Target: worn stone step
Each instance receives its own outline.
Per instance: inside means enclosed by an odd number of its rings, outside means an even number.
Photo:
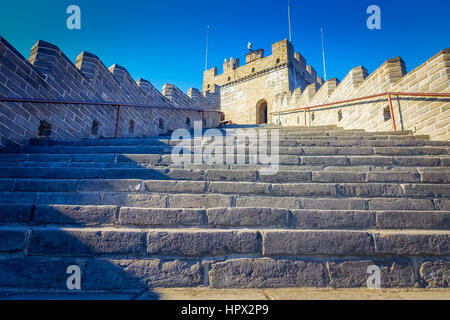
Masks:
[[[402,288],[425,287],[430,288],[447,287],[447,282],[442,275],[450,269],[450,263],[444,259],[438,259],[429,258],[423,259],[418,263],[408,258],[398,259],[386,259],[375,257],[355,259],[351,260],[339,257],[322,260],[307,258],[239,258],[222,261],[212,264],[209,274],[210,286],[217,289],[232,288],[275,288],[298,287],[339,288],[367,288],[368,275],[367,271],[370,266],[376,266],[380,269],[381,283],[382,288]]]
[[[395,155],[402,156],[425,155],[449,155],[449,147],[429,146],[411,146],[403,147],[399,146],[391,147],[334,147],[313,146],[293,147],[286,146],[274,147],[268,147],[262,151],[258,148],[251,148],[247,146],[234,146],[230,151],[235,154],[245,154],[261,152],[265,152],[270,154],[291,155]],[[23,148],[23,152],[28,153],[68,154],[91,154],[89,153],[103,154],[171,154],[174,149],[168,146],[143,146],[139,147],[133,146],[86,146],[40,147],[29,146]],[[203,147],[203,151],[213,154],[225,154],[231,152],[226,148]],[[184,153],[196,152],[196,149],[192,147],[184,147]]]
[[[205,295],[224,296],[224,291],[214,292],[208,288],[222,289],[231,288],[245,289],[250,288],[312,288],[367,288],[368,267],[374,265],[380,267],[382,288],[447,288],[447,282],[442,275],[450,269],[449,262],[444,259],[427,258],[415,263],[411,258],[397,259],[370,258],[348,259],[335,257],[319,260],[307,257],[293,258],[270,258],[266,257],[252,258],[244,257],[213,261],[207,265],[199,260],[187,259],[165,259],[153,258],[125,259],[86,257],[79,258],[63,257],[22,256],[14,257],[3,255],[0,259],[0,288],[17,292],[36,292],[45,291],[58,292],[57,298],[63,293],[74,294],[67,289],[67,266],[76,265],[80,267],[83,283],[80,293],[90,293],[97,297],[98,292],[131,292],[135,295],[151,288],[196,288],[189,297],[198,297],[198,287],[207,283]],[[108,279],[114,279],[114,281],[105,281],[105,274],[109,275]],[[325,291],[324,296],[329,298],[329,293]],[[310,291],[304,294],[312,295]],[[236,292],[230,293],[236,297]],[[397,295],[397,290],[392,296]],[[354,293],[360,295],[359,291]]]
[[[224,208],[196,209],[169,209],[135,208],[126,207],[120,209],[118,224],[126,226],[143,227],[197,227],[202,226],[206,228],[276,228],[301,229],[415,229],[450,230],[449,216],[450,212],[446,211],[379,211],[345,210],[309,210],[303,209],[293,210],[273,208]]]
[[[142,192],[165,193],[169,192],[182,193],[214,193],[246,195],[299,196],[325,196],[334,197],[338,196],[349,197],[379,197],[450,198],[450,183],[439,184],[411,183],[407,184],[379,182],[383,181],[394,181],[415,179],[420,180],[416,174],[376,172],[352,174],[345,172],[319,172],[313,172],[310,177],[312,182],[292,183],[277,183],[218,181],[154,180],[122,179],[0,179],[0,191],[7,192],[119,192]],[[347,179],[358,181],[351,183],[341,183]],[[390,178],[385,178],[386,174]]]
[[[58,146],[62,147],[73,146],[132,146],[155,145],[168,145],[172,143],[177,143],[182,140],[189,141],[193,141],[195,136],[179,138],[179,137],[138,138],[118,139],[94,139],[70,141],[57,141],[45,139],[39,140],[30,140],[29,146]],[[309,141],[312,139],[317,140],[375,140],[386,141],[391,140],[395,141],[410,140],[420,140],[434,143],[423,136],[401,135],[388,135],[366,134],[360,133],[356,134],[352,133],[344,134],[340,133],[336,134],[332,132],[291,133],[287,134],[279,130],[277,136],[284,140],[288,140],[305,139]],[[236,134],[230,133],[229,134],[223,133],[223,137],[238,139],[244,138],[249,139],[255,138],[253,134],[240,133]],[[203,136],[200,139],[204,141],[211,138]],[[267,138],[272,136],[270,131],[266,133]],[[263,136],[256,133],[257,138]]]
[[[448,147],[448,142],[430,141],[426,138],[422,136],[400,135],[393,135],[361,134],[357,135],[353,134],[336,134],[330,133],[324,134],[320,133],[300,134],[291,134],[287,135],[279,132],[278,136],[282,142],[284,141],[290,144],[297,140],[307,143],[312,143],[315,141],[327,141],[331,142],[344,141],[349,141],[359,143],[365,143],[372,144],[376,141],[393,145],[412,144],[447,145]],[[185,139],[167,137],[165,138],[115,139],[95,140],[63,141],[41,140],[32,140],[29,145],[24,147],[25,151],[28,147],[32,149],[39,148],[49,148],[58,147],[62,148],[85,147],[93,146],[102,147],[128,147],[132,146],[147,147],[164,147],[178,144],[181,140],[191,144],[194,140],[189,138]],[[228,135],[227,137],[241,142],[245,139],[260,139],[261,136],[238,135]],[[203,143],[208,141],[212,138],[201,137],[200,139]],[[271,135],[267,135],[270,141]]]
[[[8,162],[1,162],[0,160],[1,167],[31,168],[98,168],[124,168],[122,169],[131,168],[146,168],[155,167],[153,168],[169,167],[169,165],[161,164],[157,162],[151,164],[128,162],[129,163],[117,162],[67,162],[61,161],[57,162],[35,161],[28,161],[12,163]],[[185,167],[183,165],[170,165],[170,167],[177,168]]]
[[[0,244],[0,252],[20,252],[26,249],[28,255],[84,256],[110,255],[123,256],[185,256],[189,257],[204,256],[220,256],[230,254],[259,254],[259,233],[255,230],[249,230],[241,229],[237,230],[179,229],[155,229],[115,228],[111,227],[99,228],[81,228],[35,227],[31,228],[21,227],[0,227],[1,238],[8,239]]]
[[[368,171],[362,170],[343,170],[339,167],[334,170],[290,170],[279,170],[275,173],[268,174],[261,169],[195,169],[171,168],[86,168],[14,167],[0,168],[0,179],[4,184],[3,188],[8,188],[12,178],[23,179],[112,179],[166,180],[228,181],[241,182],[291,183],[297,182],[344,183],[363,183],[367,182],[378,183],[394,182],[399,183],[433,183],[444,184],[450,182],[450,170],[445,169],[439,170],[434,169],[430,170],[424,169],[418,170],[413,168],[398,170],[379,169]]]
[[[121,154],[117,155],[113,154],[87,154],[67,155],[63,154],[59,155],[53,154],[13,154],[9,155],[0,155],[0,163],[2,167],[21,165],[33,166],[47,163],[46,166],[56,166],[60,163],[66,164],[72,166],[77,163],[81,166],[88,167],[86,166],[94,167],[98,163],[98,167],[111,167],[129,164],[154,165],[158,164],[169,165],[174,165],[174,159],[171,155],[147,154]],[[398,166],[418,167],[450,166],[450,156],[446,155],[438,156],[407,156],[353,155],[303,155],[299,156],[295,155],[282,155],[271,159],[280,165],[305,166]],[[234,156],[232,162],[236,164],[245,159],[245,164],[250,164],[248,155],[241,157]],[[187,157],[188,163],[182,162],[180,159],[181,164],[188,165],[196,164],[198,160],[193,157]],[[256,159],[258,164],[267,164],[267,160],[259,157]],[[222,165],[227,163],[227,157],[223,156],[221,160]],[[209,165],[203,157],[199,161],[204,165]],[[214,161],[219,165],[218,161]]]
[[[82,276],[82,287],[81,292],[90,291],[101,291],[114,292],[123,291],[142,292],[150,287],[197,287],[204,284],[204,269],[201,261],[189,259],[173,259],[145,258],[137,259],[123,258],[119,259],[104,257],[99,258],[91,257],[78,258],[68,257],[59,257],[25,256],[13,257],[8,256],[0,256],[0,287],[5,290],[9,289],[22,291],[27,290],[55,290],[69,292],[67,285],[67,267],[74,265],[79,266]],[[106,273],[108,277],[104,278]]]
[[[387,139],[369,140],[357,139],[353,137],[336,139],[331,136],[321,139],[304,139],[300,140],[284,137],[280,137],[278,144],[281,146],[374,146],[381,147],[404,146],[449,146],[450,143],[446,141],[432,141],[424,139]],[[121,147],[130,146],[173,146],[177,145],[182,141],[188,145],[194,145],[199,142],[193,139],[109,139],[107,140],[82,140],[71,142],[60,142],[48,140],[41,141],[37,140],[31,141],[30,146],[117,146]],[[239,140],[236,138],[232,141],[236,144],[242,144],[257,143],[261,138],[254,140],[253,139]],[[207,138],[202,138],[200,144],[208,144],[212,141]],[[223,138],[223,145],[226,145],[227,140]],[[270,136],[268,142],[271,143]]]
[[[36,153],[59,154],[91,154],[89,153],[104,154],[130,153],[137,154],[160,154],[171,153],[172,147],[168,146],[66,146],[44,147],[26,146],[22,148],[24,153]]]
[[[288,256],[411,256],[448,256],[450,252],[450,231],[446,230],[297,230],[265,229],[259,230],[247,229],[145,229],[107,227],[103,228],[17,227],[0,227],[0,234],[4,240],[0,245],[0,253],[9,253],[26,251],[28,255],[82,256],[113,255],[117,256],[156,257],[212,257],[239,254],[273,257]]]
[[[299,230],[294,231],[278,230],[265,230],[261,231],[262,237],[262,252],[263,256],[315,256],[319,255],[366,256],[394,255],[399,256],[447,256],[450,252],[450,231],[445,231],[411,230],[401,231],[397,230],[393,231],[331,231],[325,230],[321,231]]]
[[[63,168],[87,168],[102,169],[106,168],[115,169],[183,169],[206,170],[210,169],[231,170],[267,170],[267,166],[260,164],[256,165],[216,164],[203,164],[199,165],[193,164],[182,164],[178,165],[163,163],[146,163],[144,158],[140,158],[139,162],[102,162],[53,162],[29,161],[13,163],[7,162],[1,162],[0,170],[3,169],[13,168],[17,169],[22,168],[35,168],[35,170],[40,170],[40,168],[50,168],[54,169]],[[449,170],[448,166],[443,165],[443,159],[431,159],[427,158],[411,159],[410,160],[402,158],[403,159],[389,159],[394,163],[400,162],[409,163],[409,166],[396,164],[386,165],[365,165],[360,161],[363,164],[354,165],[339,163],[332,163],[332,161],[328,164],[304,164],[290,165],[282,164],[278,165],[278,171],[337,171],[358,172],[381,171],[392,171],[425,172],[433,174],[443,173],[444,175],[441,179],[445,178],[445,172]],[[380,162],[386,163],[388,159],[380,159]],[[412,164],[422,164],[422,166],[415,166]],[[370,158],[366,160],[373,162]]]
[[[0,204],[32,204],[99,205],[109,205],[139,207],[166,208],[202,208],[206,209],[217,207],[257,207],[299,209],[332,210],[408,210],[419,211],[450,210],[450,200],[446,198],[421,198],[353,197],[294,197],[222,194],[209,193],[205,194],[171,193],[125,192],[17,192],[0,192]]]
[[[202,209],[143,208],[97,205],[86,206],[74,205],[30,205],[0,204],[0,224],[7,225],[19,224],[42,225],[89,226],[119,226],[145,228],[181,228],[185,227],[210,228],[277,228],[300,229],[417,229],[450,230],[450,211],[381,211],[359,210],[323,210],[264,208],[260,207],[236,208],[231,207]]]

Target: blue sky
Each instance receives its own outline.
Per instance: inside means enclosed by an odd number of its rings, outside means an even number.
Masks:
[[[33,44],[40,39],[56,44],[73,62],[80,52],[87,51],[98,55],[107,67],[117,63],[126,67],[135,80],[141,77],[151,81],[159,90],[167,82],[175,84],[184,91],[191,87],[201,88],[203,72],[205,65],[206,26],[211,25],[209,48],[209,67],[217,66],[221,74],[223,58],[238,57],[243,62],[248,40],[254,44],[254,49],[263,48],[268,56],[271,51],[271,44],[288,37],[287,0],[227,0],[223,1],[205,0],[174,0],[170,1],[142,0],[127,1],[85,0],[39,0],[17,0],[13,1],[2,1],[0,5],[0,33],[27,58]],[[324,27],[328,78],[335,77],[341,80],[354,66],[362,65],[372,72],[387,59],[400,55],[405,60],[408,72],[441,50],[450,47],[450,1],[446,0],[335,0],[309,1],[291,0],[292,40],[296,51],[300,52],[317,71],[319,75],[323,75],[320,28]],[[66,8],[72,4],[80,6],[82,14],[82,30],[68,30],[66,26]],[[370,30],[366,28],[367,6],[375,4],[381,8],[382,20],[381,30]]]

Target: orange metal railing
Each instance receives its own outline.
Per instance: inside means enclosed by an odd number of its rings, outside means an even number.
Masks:
[[[306,112],[312,109],[323,108],[343,104],[347,104],[351,103],[370,99],[374,98],[383,97],[387,96],[388,100],[393,129],[395,131],[397,130],[392,102],[392,96],[396,96],[398,97],[402,96],[417,97],[450,97],[450,93],[423,93],[401,92],[386,92],[377,94],[345,100],[318,105],[311,106],[286,110],[281,111],[271,112],[272,115],[296,112],[299,111],[304,111],[304,116],[305,126],[307,126]]]

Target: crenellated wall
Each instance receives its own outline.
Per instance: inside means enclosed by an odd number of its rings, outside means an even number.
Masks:
[[[364,67],[360,66],[351,70],[344,79],[340,82],[335,78],[329,80],[320,87],[315,84],[309,86],[304,90],[298,89],[276,95],[275,100],[274,111],[281,111],[320,105],[387,92],[393,92],[450,93],[450,48],[440,52],[412,71],[407,73],[403,60],[399,57],[388,60],[370,75]],[[418,135],[429,135],[432,140],[450,140],[450,98],[434,97],[416,97],[392,96],[397,130],[409,130]],[[306,113],[308,126],[337,125],[346,129],[363,129],[369,131],[392,131],[392,120],[389,114],[387,97],[379,97],[347,104],[341,104],[312,110]],[[296,111],[273,116],[273,122],[283,125],[304,125],[304,111]]]
[[[33,47],[28,61],[4,39],[0,36],[0,97],[48,100],[107,102],[143,105],[152,107],[134,106],[120,106],[120,117],[117,106],[107,106],[65,104],[0,102],[0,145],[25,144],[31,139],[44,137],[56,140],[71,140],[95,138],[114,138],[116,131],[116,121],[119,119],[119,137],[140,137],[156,135],[180,128],[190,129],[195,121],[203,121],[204,126],[215,127],[220,123],[221,114],[214,105],[214,93],[208,97],[192,99],[172,85],[165,84],[162,95],[148,80],[139,79],[136,83],[125,68],[116,64],[107,69],[97,56],[83,51],[77,58],[74,65],[55,45],[39,40]]]

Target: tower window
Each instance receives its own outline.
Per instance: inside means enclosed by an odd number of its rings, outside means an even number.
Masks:
[[[159,127],[162,131],[164,128],[164,121],[161,117],[159,120]]]
[[[340,109],[338,112],[338,121],[340,122],[343,118],[342,112]]]

